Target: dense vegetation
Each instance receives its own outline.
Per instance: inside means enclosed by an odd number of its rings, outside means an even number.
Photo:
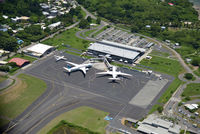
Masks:
[[[60,123],[49,131],[48,134],[52,134],[65,133],[81,134],[98,134],[100,133],[90,131],[89,129],[81,127],[82,126],[78,126],[74,124],[66,122],[67,121],[62,120]]]
[[[38,16],[42,15],[42,13],[40,9],[39,11],[40,7],[39,2],[47,1],[45,0],[5,0],[4,2],[0,2],[0,13],[3,14],[8,15],[12,17],[19,16],[25,16],[38,15]]]
[[[141,27],[147,24],[153,24],[157,23],[160,25],[170,25],[170,23],[173,25],[177,25],[181,21],[197,21],[198,13],[192,8],[192,4],[186,0],[165,0],[165,2],[161,2],[161,0],[108,0],[77,0],[79,3],[83,5],[91,11],[96,12],[101,16],[106,18],[116,23],[133,24],[134,24]],[[170,1],[171,2],[175,4],[174,6],[167,5]]]

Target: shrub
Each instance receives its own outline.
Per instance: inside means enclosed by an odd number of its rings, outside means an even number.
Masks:
[[[189,80],[190,80],[194,77],[193,76],[191,73],[187,73],[184,75],[184,79],[185,78]]]
[[[157,110],[160,114],[161,112],[162,114],[163,108],[162,106],[158,106]]]

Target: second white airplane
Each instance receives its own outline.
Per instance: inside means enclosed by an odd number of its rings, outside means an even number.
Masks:
[[[56,60],[56,62],[62,60],[66,60],[68,59],[63,56],[59,56],[55,55],[54,56]]]
[[[86,71],[88,71],[91,66],[92,68],[92,64],[90,63],[82,64],[78,64],[67,61],[65,62],[74,66],[70,68],[64,67],[63,67],[66,71],[70,73],[70,72],[77,71],[79,70],[83,72],[84,75],[86,75]]]
[[[108,79],[113,80],[119,80],[121,79],[117,77],[120,76],[132,76],[132,75],[125,73],[120,72],[122,71],[117,71],[117,67],[116,66],[112,66],[112,71],[100,72],[95,74],[106,75],[112,75],[112,78],[108,78]]]

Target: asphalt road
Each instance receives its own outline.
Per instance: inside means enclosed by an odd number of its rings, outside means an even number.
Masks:
[[[43,127],[51,120],[60,114],[81,106],[87,106],[99,109],[108,112],[113,119],[120,117],[128,117],[136,119],[140,119],[146,115],[151,107],[155,104],[157,100],[167,87],[170,83],[160,92],[146,109],[136,106],[129,104],[129,101],[133,98],[135,94],[140,91],[147,81],[151,79],[155,79],[155,76],[149,76],[139,72],[121,68],[120,70],[124,72],[131,73],[134,77],[130,79],[126,78],[121,78],[123,79],[121,82],[115,83],[110,82],[107,78],[109,76],[101,77],[96,77],[94,73],[99,71],[92,68],[87,72],[86,78],[80,71],[74,72],[69,75],[63,71],[62,67],[67,65],[64,61],[55,62],[54,57],[50,56],[43,60],[38,61],[28,68],[22,71],[23,72],[37,77],[44,80],[47,84],[48,87],[45,93],[41,96],[20,115],[15,119],[13,121],[12,126],[7,132],[12,134],[21,133],[35,133]],[[74,56],[68,54],[64,54],[69,60],[78,63],[82,63],[83,61],[80,57]]]

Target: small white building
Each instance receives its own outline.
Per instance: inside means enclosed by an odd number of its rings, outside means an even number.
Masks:
[[[185,104],[184,106],[190,110],[198,109],[198,104]]]
[[[23,52],[29,55],[40,58],[41,57],[53,51],[55,48],[52,46],[47,45],[39,43],[40,44],[37,44],[28,48],[25,50]]]
[[[57,16],[48,16],[47,19],[52,19],[56,17]]]
[[[42,14],[46,16],[50,15],[49,14],[48,12],[43,11]]]
[[[8,19],[8,16],[4,15],[1,16],[5,19]]]
[[[48,27],[48,28],[53,29],[60,26],[61,24],[61,22],[57,22],[57,23],[50,24]]]

